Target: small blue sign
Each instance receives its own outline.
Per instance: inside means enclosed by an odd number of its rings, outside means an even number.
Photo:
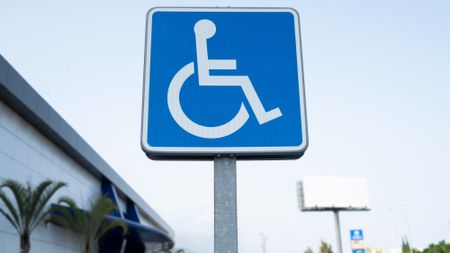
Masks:
[[[307,146],[306,117],[300,39],[299,17],[294,9],[232,8],[154,8],[148,12],[142,135],[142,148],[151,157],[196,156],[210,156],[220,154],[231,154],[239,156],[290,156],[297,157],[302,155]]]
[[[357,230],[350,230],[350,239],[353,241],[359,241],[364,239],[363,236],[363,230],[359,229]]]

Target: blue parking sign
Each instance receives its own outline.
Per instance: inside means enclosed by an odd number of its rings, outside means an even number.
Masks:
[[[280,158],[297,158],[303,154],[307,146],[306,113],[300,39],[299,16],[293,9],[277,8],[266,9],[262,8],[154,8],[148,12],[147,24],[146,51],[141,142],[143,149],[151,158],[208,157],[222,154],[229,154],[241,157]]]
[[[353,230],[350,230],[350,239],[353,241],[359,241],[363,240],[363,233],[362,229],[357,229]]]

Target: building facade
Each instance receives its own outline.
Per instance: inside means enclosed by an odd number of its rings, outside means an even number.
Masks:
[[[124,237],[120,234],[111,233],[101,241],[98,251],[102,253],[120,253],[159,252],[163,248],[169,248],[173,246],[174,231],[78,134],[21,76],[0,54],[0,182],[6,179],[13,179],[24,183],[28,181],[35,185],[47,179],[64,182],[69,185],[63,188],[55,195],[50,204],[54,204],[59,196],[69,196],[75,200],[80,207],[87,207],[92,199],[101,194],[109,196],[119,207],[119,211],[111,218],[124,220],[129,226],[129,233]],[[31,252],[60,253],[69,253],[82,252],[80,242],[74,234],[62,228],[52,225],[41,224],[32,234],[31,243]],[[13,227],[0,215],[0,253],[19,252],[19,238]]]

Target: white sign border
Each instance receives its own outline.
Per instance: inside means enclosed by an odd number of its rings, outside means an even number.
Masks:
[[[152,159],[206,158],[211,158],[218,155],[232,155],[243,158],[264,158],[269,159],[274,158],[278,159],[287,158],[289,159],[301,157],[308,146],[308,136],[306,110],[305,91],[303,70],[302,51],[300,31],[300,18],[298,13],[294,8],[280,7],[260,8],[248,7],[154,7],[147,12],[146,24],[144,69],[143,88],[141,134],[141,146],[144,152]],[[168,12],[289,12],[293,14],[295,18],[296,46],[297,55],[298,71],[300,107],[302,131],[302,144],[298,146],[260,147],[155,147],[151,146],[147,143],[148,137],[148,120],[149,84],[150,57],[152,18],[154,13],[163,11]]]

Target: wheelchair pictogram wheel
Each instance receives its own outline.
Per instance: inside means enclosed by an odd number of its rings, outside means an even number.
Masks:
[[[194,63],[192,62],[186,65],[177,72],[171,81],[169,86],[167,98],[169,110],[173,118],[180,127],[191,134],[202,138],[215,139],[225,137],[234,133],[240,129],[245,124],[249,117],[249,115],[244,103],[242,103],[238,112],[231,120],[224,124],[217,126],[206,126],[198,124],[191,120],[185,113],[180,102],[180,94],[183,86],[187,79],[195,73]]]

